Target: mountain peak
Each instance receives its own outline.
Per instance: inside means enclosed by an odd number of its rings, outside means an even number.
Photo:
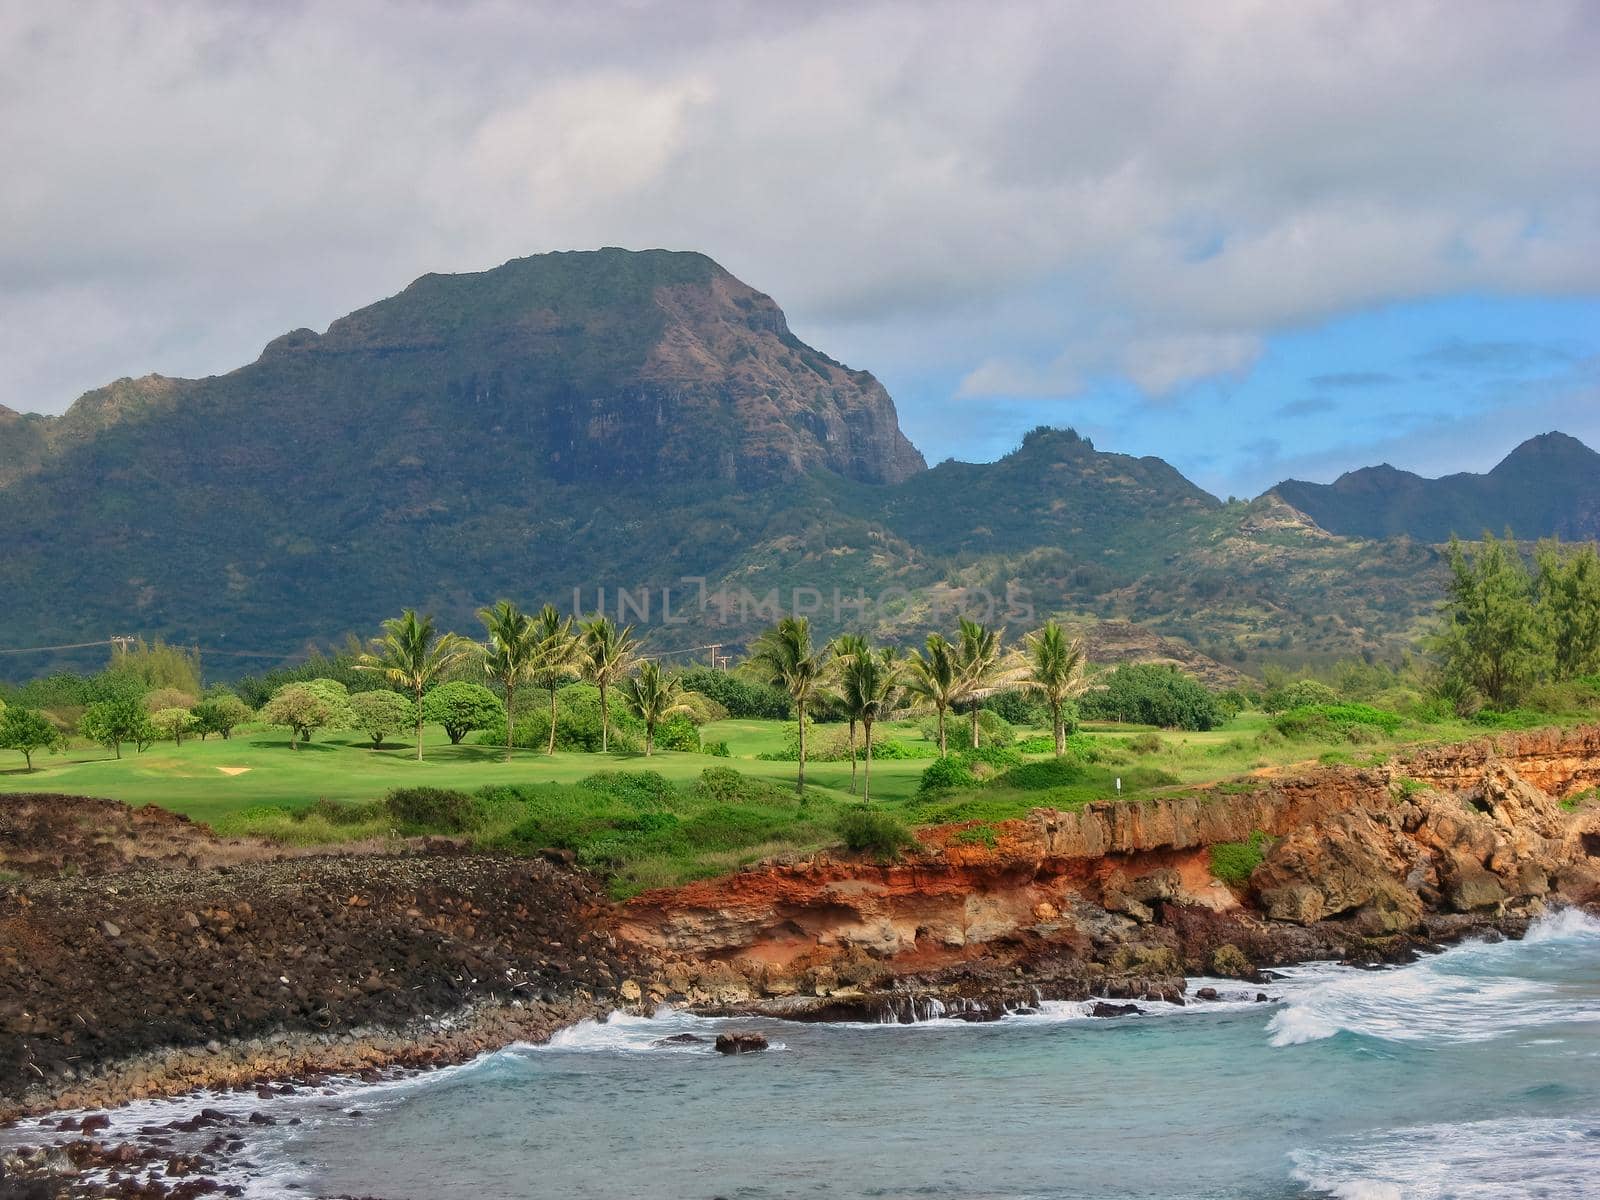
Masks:
[[[1475,539],[1486,529],[1498,532],[1510,528],[1518,537],[1600,537],[1600,455],[1576,438],[1554,431],[1525,440],[1485,475],[1466,472],[1431,479],[1384,464],[1345,473],[1329,486],[1289,479],[1271,491],[1330,532],[1372,538],[1405,534],[1422,541],[1443,542],[1453,535]]]

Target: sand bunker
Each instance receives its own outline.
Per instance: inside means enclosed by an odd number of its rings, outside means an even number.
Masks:
[[[240,767],[218,766],[216,769],[229,776],[237,776],[248,772],[253,768],[245,767]]]

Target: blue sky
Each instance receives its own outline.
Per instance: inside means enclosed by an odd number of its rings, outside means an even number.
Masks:
[[[9,173],[0,194],[0,405],[50,413],[119,375],[209,375],[249,362],[279,333],[328,323],[431,272],[480,270],[528,253],[609,245],[700,250],[781,303],[800,337],[888,384],[910,435],[930,457],[994,458],[1036,423],[1073,424],[1106,449],[1162,455],[1215,493],[1253,495],[1288,475],[1322,479],[1384,459],[1428,473],[1487,468],[1523,438],[1556,427],[1595,443],[1600,299],[1600,5],[1590,0],[1175,0],[1123,4],[1094,0],[803,0],[791,4],[658,0],[276,4],[135,0],[115,5],[0,5],[0,135]]]
[[[1254,496],[1287,477],[1328,482],[1346,469],[1383,462],[1431,476],[1462,470],[1486,471],[1525,438],[1557,428],[1600,448],[1600,300],[1466,296],[1381,306],[1267,338],[1259,359],[1235,373],[1190,384],[1154,400],[1124,379],[1100,376],[1086,380],[1081,392],[1063,397],[959,397],[960,379],[950,374],[921,374],[915,364],[892,364],[879,373],[899,404],[906,431],[930,459],[990,460],[1014,448],[1025,431],[1037,424],[1072,425],[1103,449],[1165,457],[1198,484],[1220,495]]]

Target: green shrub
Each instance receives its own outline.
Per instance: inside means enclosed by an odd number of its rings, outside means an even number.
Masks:
[[[724,671],[715,671],[706,666],[686,669],[680,676],[683,688],[714,700],[732,717],[790,720],[793,714],[792,704],[786,693],[770,686]]]
[[[1548,714],[1524,708],[1498,709],[1483,708],[1472,717],[1473,723],[1486,728],[1505,730],[1516,730],[1536,728],[1549,723]]]
[[[655,735],[655,748],[659,750],[667,750],[697,753],[701,750],[700,736],[698,728],[688,715],[679,714],[670,718],[657,727]]]
[[[1086,693],[1079,703],[1084,716],[1171,728],[1201,731],[1212,729],[1222,722],[1223,714],[1215,699],[1197,680],[1164,663],[1122,664],[1102,678],[1103,686]]]
[[[289,811],[291,819],[301,823],[313,819],[320,819],[334,826],[350,826],[364,824],[378,819],[389,812],[386,804],[378,802],[356,803],[337,802],[324,798],[320,798],[311,805]]]
[[[1257,830],[1252,833],[1248,841],[1242,842],[1212,844],[1209,852],[1212,875],[1224,882],[1234,886],[1243,886],[1263,860],[1269,841],[1264,832]]]
[[[970,788],[977,786],[977,780],[965,759],[959,755],[952,755],[935,761],[921,773],[918,791],[924,793]]]
[[[1163,748],[1163,742],[1159,735],[1154,733],[1143,733],[1130,738],[1126,743],[1129,750],[1137,754],[1150,754],[1158,752]]]
[[[979,747],[1000,747],[1012,745],[1016,736],[1014,727],[997,713],[985,708],[979,710]],[[946,747],[952,751],[971,748],[970,714],[948,714],[946,720]],[[928,717],[919,722],[918,727],[925,741],[937,746],[937,717]]]
[[[860,852],[870,852],[884,859],[892,859],[905,849],[915,845],[915,840],[904,824],[891,813],[864,805],[847,807],[838,817],[837,830],[849,849]]]
[[[725,740],[702,742],[701,752],[709,756],[726,758],[731,757],[729,745]]]
[[[1291,740],[1306,740],[1368,742],[1376,740],[1379,735],[1393,735],[1403,722],[1399,715],[1362,704],[1353,703],[1310,706],[1290,709],[1274,719],[1273,728],[1284,737]]]
[[[587,776],[578,784],[581,788],[639,806],[657,806],[665,804],[677,797],[677,789],[665,777],[654,771],[643,770],[635,771],[617,770],[598,772]]]
[[[467,832],[477,827],[481,819],[481,813],[474,797],[460,791],[428,787],[411,787],[392,790],[383,803],[403,834],[446,833],[451,834]]]
[[[557,690],[557,749],[572,752],[598,753],[601,747],[602,723],[598,689],[587,683],[576,683]],[[526,689],[517,696],[514,744],[519,747],[543,750],[547,747],[550,729],[550,694],[548,690]],[[610,748],[613,752],[632,753],[643,749],[643,726],[627,710],[621,698],[614,691],[607,699],[611,717]],[[504,747],[506,739],[505,721],[499,720],[487,725],[474,739],[475,743]]]
[[[1084,776],[1084,769],[1071,755],[1062,758],[1021,764],[1008,769],[990,781],[991,786],[1024,790],[1046,790],[1058,787],[1065,787],[1080,782]]]
[[[1337,693],[1329,686],[1313,679],[1300,679],[1277,688],[1269,689],[1263,700],[1263,707],[1268,713],[1275,714],[1298,708],[1338,704],[1339,700]]]
[[[781,808],[794,809],[800,802],[792,787],[749,777],[730,767],[717,766],[706,768],[692,787],[692,792],[697,797],[725,804],[735,803],[776,805]]]
[[[988,698],[984,703],[987,709],[1013,726],[1028,728],[1049,727],[1051,720],[1050,708],[1034,693],[1017,688],[1000,692]],[[1063,716],[1069,731],[1075,729],[1077,721],[1077,711],[1075,703],[1068,702],[1064,709]]]

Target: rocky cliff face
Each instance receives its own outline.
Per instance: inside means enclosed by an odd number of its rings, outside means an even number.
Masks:
[[[1072,813],[1043,810],[1001,826],[995,847],[959,844],[960,826],[932,831],[919,855],[887,867],[826,857],[761,868],[632,901],[624,911],[625,934],[663,956],[669,985],[705,1004],[768,1003],[791,1015],[902,1012],[906,987],[966,997],[994,1012],[995,996],[1013,996],[1020,970],[1044,996],[1147,995],[1173,999],[1183,971],[1250,975],[1255,966],[1314,957],[1388,956],[1475,928],[1521,921],[1553,902],[1588,903],[1600,896],[1600,803],[1560,804],[1600,778],[1600,728],[1523,735],[1428,751],[1375,770],[1327,769],[1302,777],[1136,803],[1100,803]],[[1247,883],[1231,887],[1211,873],[1212,846],[1254,839],[1266,850]]]

